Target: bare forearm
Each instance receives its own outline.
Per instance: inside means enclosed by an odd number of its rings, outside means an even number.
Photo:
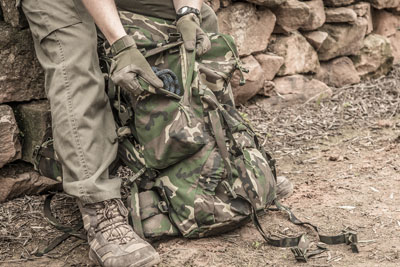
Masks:
[[[84,4],[88,11],[94,19],[96,24],[105,36],[110,44],[114,43],[118,39],[126,35],[126,33],[121,23],[116,7],[114,0],[82,0]]]
[[[203,3],[203,0],[173,0],[174,6],[176,11],[177,11],[182,7],[187,6],[195,8],[199,10],[200,10]]]

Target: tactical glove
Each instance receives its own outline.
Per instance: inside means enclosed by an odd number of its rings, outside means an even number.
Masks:
[[[176,24],[177,30],[181,33],[184,43],[186,50],[191,51],[196,50],[196,54],[199,56],[207,52],[211,47],[211,43],[206,33],[200,28],[200,24],[199,19],[195,14],[191,13],[185,15],[178,20]]]
[[[113,55],[111,69],[111,79],[116,84],[136,95],[140,94],[143,89],[140,85],[138,79],[140,77],[146,82],[154,87],[159,88],[163,88],[163,82],[156,76],[151,67],[143,55],[137,48],[135,42],[131,36],[126,35],[115,42],[111,48]]]

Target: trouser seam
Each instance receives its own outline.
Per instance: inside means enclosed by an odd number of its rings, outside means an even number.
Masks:
[[[75,118],[73,114],[72,101],[70,93],[70,87],[68,77],[66,72],[65,59],[64,53],[61,42],[60,41],[57,36],[57,32],[55,31],[54,33],[56,41],[59,47],[61,62],[62,73],[66,90],[67,104],[67,109],[68,119],[70,122],[72,130],[72,132],[77,149],[79,160],[82,165],[84,174],[86,177],[86,179],[90,178],[90,171],[87,165],[86,161],[80,141]],[[86,191],[83,189],[82,187],[83,191]]]

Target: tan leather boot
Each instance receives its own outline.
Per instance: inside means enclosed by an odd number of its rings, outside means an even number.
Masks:
[[[84,227],[87,232],[88,242],[90,246],[90,250],[89,255],[90,259],[96,262],[101,266],[108,267],[125,267],[152,266],[158,264],[160,261],[159,255],[151,245],[139,237],[128,223],[127,219],[128,211],[120,199],[113,199],[91,204],[87,204],[83,205],[79,200],[78,204],[83,217]]]

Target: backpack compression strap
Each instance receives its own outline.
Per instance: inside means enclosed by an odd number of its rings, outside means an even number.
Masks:
[[[321,235],[319,232],[318,228],[314,225],[308,222],[303,222],[297,218],[294,214],[288,207],[284,206],[275,199],[274,203],[278,210],[285,211],[289,216],[289,220],[293,223],[297,225],[303,225],[301,226],[307,225],[312,227],[317,233],[320,242],[331,245],[338,244],[345,244],[350,245],[351,249],[353,253],[359,253],[358,245],[358,237],[356,232],[351,230],[344,229],[341,234],[333,236]],[[291,248],[297,260],[299,258],[302,262],[307,260],[305,251],[299,247],[297,248]]]
[[[252,210],[252,220],[260,233],[266,241],[269,244],[276,247],[291,247],[291,250],[294,254],[297,261],[306,262],[308,258],[320,254],[327,250],[327,248],[317,245],[318,249],[311,251],[309,248],[310,243],[304,234],[296,237],[288,237],[280,239],[274,239],[265,233],[258,219],[257,210],[251,201],[244,196],[233,194],[231,194],[233,198],[239,197],[249,203]],[[289,216],[290,221],[295,224],[304,226],[307,225],[312,227],[317,232],[320,242],[327,244],[347,244],[351,246],[353,253],[358,253],[357,240],[357,234],[352,231],[343,231],[342,235],[330,236],[320,235],[317,227],[308,222],[303,222],[298,219],[297,218],[290,209],[282,205],[275,199],[274,203],[277,208],[276,210],[285,211]],[[209,117],[215,137],[217,145],[220,151],[229,175],[231,175],[231,164],[224,140],[223,127],[218,110],[218,109],[209,112]],[[225,118],[222,113],[222,118],[225,119],[229,134],[229,126]],[[230,139],[235,142],[232,135],[230,134]]]
[[[86,242],[87,236],[79,232],[83,227],[83,223],[79,223],[76,227],[71,227],[60,224],[57,220],[52,214],[51,207],[51,201],[55,194],[49,194],[46,198],[44,204],[44,215],[46,220],[58,230],[64,232],[63,234],[53,239],[46,248],[41,251],[36,252],[34,255],[40,257],[50,252],[60,244],[66,240],[71,237],[75,237],[84,240],[80,242],[75,246],[71,249],[74,249],[79,246]]]
[[[278,239],[272,239],[264,232],[258,219],[258,217],[254,207],[253,208],[253,213],[252,215],[253,221],[260,233],[267,242],[269,244],[273,246],[280,247],[292,247],[291,250],[295,257],[297,261],[303,262],[307,262],[307,259],[311,257],[319,254],[327,250],[325,247],[317,245],[318,249],[313,251],[309,250],[309,242],[304,234],[298,237]],[[350,245],[353,253],[358,253],[359,251],[357,245],[358,240],[356,232],[349,230],[345,230],[339,235],[331,236],[321,235],[317,227],[309,222],[303,222],[298,219],[289,208],[285,207],[276,200],[275,199],[274,203],[277,208],[275,209],[270,208],[269,210],[276,210],[285,211],[289,216],[289,220],[294,224],[303,226],[307,225],[312,227],[317,233],[320,242],[331,245],[338,244],[345,244]]]

